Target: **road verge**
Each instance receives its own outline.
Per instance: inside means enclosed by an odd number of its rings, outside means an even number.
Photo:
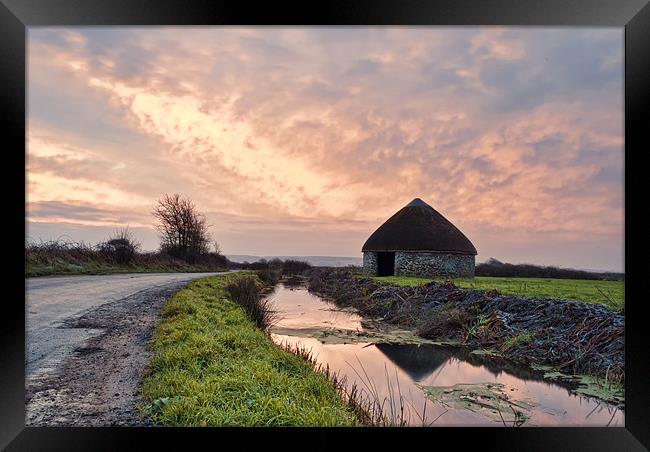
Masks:
[[[180,426],[345,426],[358,424],[352,411],[341,398],[334,383],[324,374],[316,371],[311,363],[274,343],[269,336],[255,325],[240,306],[229,299],[224,287],[238,278],[245,277],[244,272],[206,278],[193,282],[169,300],[163,308],[162,321],[156,330],[152,341],[153,357],[141,389],[144,403],[140,408],[143,416],[150,416],[157,425]]]

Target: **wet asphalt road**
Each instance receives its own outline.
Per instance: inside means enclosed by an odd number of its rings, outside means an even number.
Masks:
[[[87,340],[100,334],[103,330],[90,328],[66,328],[66,324],[74,320],[89,311],[107,303],[118,302],[139,292],[154,288],[179,287],[193,280],[218,273],[143,273],[137,274],[60,276],[31,278],[26,278],[26,377],[28,381],[33,378],[54,370],[79,347]]]

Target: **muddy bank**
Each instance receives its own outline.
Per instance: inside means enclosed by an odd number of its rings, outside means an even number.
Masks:
[[[67,319],[60,328],[69,329],[85,329],[102,330],[101,334],[90,339],[54,371],[44,373],[26,381],[26,426],[152,426],[151,420],[140,416],[136,408],[140,401],[138,391],[150,354],[148,342],[158,321],[158,314],[164,302],[188,282],[182,282],[141,291],[123,299],[102,305],[87,312],[83,316]]]
[[[309,290],[331,299],[341,306],[353,306],[364,316],[414,330],[418,336],[428,339],[454,341],[472,348],[489,349],[500,356],[532,367],[549,366],[564,373],[606,375],[609,381],[624,383],[624,314],[611,311],[602,306],[574,301],[519,297],[502,295],[495,291],[476,291],[460,289],[452,283],[432,283],[418,287],[396,286],[357,276],[346,270],[313,269],[308,275]]]

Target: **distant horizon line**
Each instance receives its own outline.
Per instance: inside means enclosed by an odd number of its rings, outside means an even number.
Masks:
[[[477,262],[477,264],[485,263],[490,259],[496,259],[505,264],[518,265],[533,265],[541,267],[553,267],[570,270],[578,270],[591,272],[625,274],[625,270],[615,270],[607,269],[609,270],[588,268],[568,267],[557,265],[547,265],[528,262],[504,262],[491,256],[484,260]],[[234,256],[245,257],[268,258],[295,257],[333,258],[362,259],[362,256],[345,256],[323,255],[288,255],[275,254],[265,255],[246,254],[226,253],[221,253],[227,257]]]
[[[304,257],[321,258],[353,259],[362,260],[362,252],[359,256],[341,255],[307,254],[297,255],[299,254],[249,254],[227,253],[221,252],[221,254],[227,257],[233,256],[257,258],[279,258],[283,257],[287,258],[306,258]],[[582,267],[532,263],[533,262],[511,262],[503,261],[491,255],[484,260],[475,262],[478,264],[485,263],[490,259],[496,259],[503,263],[515,265],[533,265],[541,267],[553,267],[570,270],[577,270],[596,273],[604,273],[625,274],[625,270],[599,269]],[[154,253],[159,251],[159,249],[145,249],[141,248],[141,252],[150,253]],[[26,244],[32,241],[37,241],[33,238],[26,236]],[[92,244],[92,241],[86,242],[82,240],[77,243],[83,243]],[[62,235],[56,240],[61,240]]]

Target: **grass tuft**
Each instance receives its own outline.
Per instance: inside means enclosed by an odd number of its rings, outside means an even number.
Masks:
[[[506,340],[501,344],[500,349],[503,352],[507,351],[519,345],[526,344],[530,342],[534,339],[534,334],[529,332],[527,333],[521,333],[510,338]]]
[[[261,330],[266,331],[278,320],[277,312],[272,309],[272,300],[269,298],[265,298],[260,295],[260,287],[259,280],[253,276],[244,276],[234,280],[225,287],[230,299],[238,304],[242,307],[249,317]]]

